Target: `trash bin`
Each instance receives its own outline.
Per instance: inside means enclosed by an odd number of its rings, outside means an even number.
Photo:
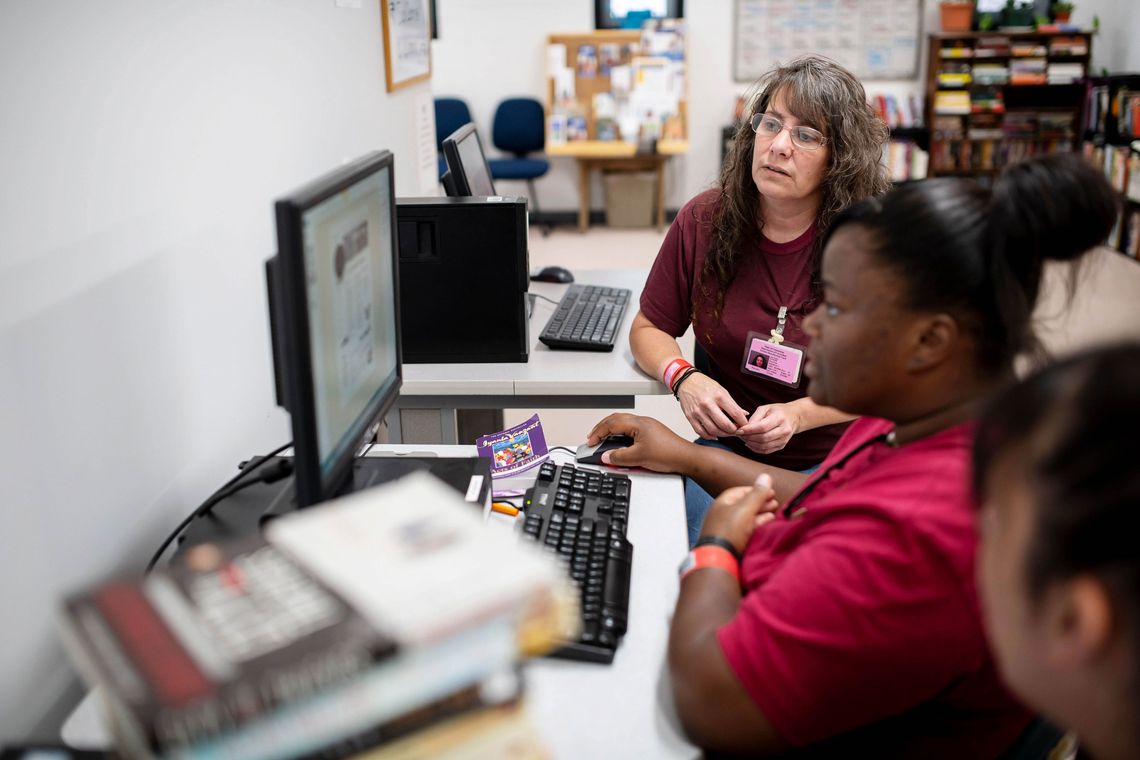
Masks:
[[[656,176],[651,172],[606,172],[604,178],[607,225],[611,227],[651,227],[653,222]]]

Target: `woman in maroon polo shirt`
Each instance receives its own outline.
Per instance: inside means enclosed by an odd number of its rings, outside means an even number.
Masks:
[[[1012,378],[1015,358],[1035,345],[1031,321],[1045,259],[1072,260],[1103,239],[1115,220],[1118,198],[1103,176],[1072,153],[1015,164],[989,190],[967,180],[944,179],[904,185],[883,198],[862,201],[839,215],[827,235],[822,267],[823,301],[804,323],[812,340],[809,391],[814,402],[859,414],[816,473],[807,476],[685,441],[654,420],[613,414],[590,431],[590,441],[616,432],[634,437],[633,445],[605,453],[604,462],[686,474],[720,495],[706,516],[700,538],[687,561],[670,633],[669,666],[677,712],[690,739],[707,749],[762,754],[809,747],[826,757],[996,758],[1014,743],[1031,718],[1002,688],[984,638],[974,575],[977,540],[969,465],[976,410],[993,389]]]
[[[699,438],[775,466],[801,471],[817,466],[838,439],[847,416],[807,399],[802,371],[808,339],[801,322],[817,301],[821,233],[839,211],[857,201],[884,192],[890,186],[879,158],[888,131],[867,106],[864,88],[851,73],[827,59],[807,55],[772,71],[762,78],[724,166],[718,188],[702,193],[684,205],[670,228],[648,278],[630,334],[631,351],[641,368],[674,388],[686,416]],[[704,372],[691,372],[676,341],[691,325],[708,361]],[[712,497],[689,482],[685,493],[692,541]],[[767,358],[765,368],[745,359],[760,350]]]

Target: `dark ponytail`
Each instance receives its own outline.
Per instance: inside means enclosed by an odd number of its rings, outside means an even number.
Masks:
[[[1115,192],[1100,173],[1073,153],[1051,155],[1010,166],[995,183],[992,195],[987,244],[993,299],[991,318],[1003,330],[994,330],[982,347],[984,356],[990,366],[1013,354],[1040,353],[1040,346],[1033,332],[1031,318],[1039,293],[1044,261],[1074,261],[1106,238],[1115,221],[1119,202]]]
[[[845,224],[858,224],[868,230],[878,246],[874,256],[900,276],[906,290],[904,306],[915,310],[949,312],[972,334],[977,345],[979,366],[989,375],[1008,373],[1015,356],[1038,348],[1031,322],[1045,260],[1073,260],[1105,238],[1114,222],[1118,201],[1104,177],[1074,154],[1059,154],[1015,164],[997,181],[992,191],[966,179],[936,179],[903,185],[882,198],[857,203],[838,216],[826,235],[827,239]]]

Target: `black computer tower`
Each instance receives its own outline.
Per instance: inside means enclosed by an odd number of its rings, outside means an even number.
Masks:
[[[512,197],[435,197],[397,199],[402,356],[405,363],[527,362],[529,351],[527,304],[529,269],[527,242],[527,199]]]

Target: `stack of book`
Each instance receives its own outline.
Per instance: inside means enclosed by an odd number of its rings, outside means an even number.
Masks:
[[[1052,56],[1083,56],[1088,54],[1088,50],[1086,38],[1082,36],[1057,35],[1051,38],[1049,44],[1049,54]]]
[[[1073,84],[1083,79],[1085,75],[1085,68],[1083,63],[1066,63],[1052,62],[1048,64],[1046,73],[1048,84]]]
[[[546,757],[526,714],[520,661],[572,635],[578,622],[577,593],[562,568],[506,531],[485,530],[481,514],[430,474],[420,473],[270,523],[262,536],[236,544],[194,546],[174,565],[143,578],[116,579],[66,600],[61,618],[65,644],[86,680],[101,693],[105,715],[120,752],[129,757],[229,758],[235,760],[307,757],[431,758]]]
[[[971,105],[970,92],[963,90],[940,90],[935,93],[934,113],[940,115],[964,115],[971,113]]]
[[[1003,128],[1003,119],[1001,115],[996,113],[980,113],[972,116],[967,134],[970,140],[1001,140],[1005,135]]]
[[[1003,85],[1008,83],[1009,79],[1009,70],[1008,66],[998,63],[976,63],[973,68],[973,77],[976,84],[981,85]]]
[[[1010,56],[1010,38],[1003,36],[991,36],[977,39],[974,50],[974,58],[1002,58]]]
[[[946,63],[939,72],[937,76],[938,86],[942,88],[946,88],[965,87],[970,85],[973,80],[970,64],[962,62]]]
[[[972,58],[974,55],[974,49],[963,43],[954,43],[940,48],[940,57],[944,59],[965,58]]]
[[[1009,50],[1009,54],[1014,57],[1045,57],[1047,54],[1046,46],[1034,40],[1022,40],[1013,42],[1010,46]]]
[[[970,109],[973,114],[996,113],[1004,113],[1005,109],[1003,92],[1001,88],[990,86],[973,88],[970,93]]]
[[[1039,85],[1048,83],[1047,72],[1047,62],[1045,58],[1015,58],[1010,60],[1010,73],[1009,84],[1014,85]]]
[[[1038,113],[1030,111],[1011,111],[1004,119],[1002,126],[1006,138],[1010,140],[1030,140],[1036,137],[1038,133]]]

